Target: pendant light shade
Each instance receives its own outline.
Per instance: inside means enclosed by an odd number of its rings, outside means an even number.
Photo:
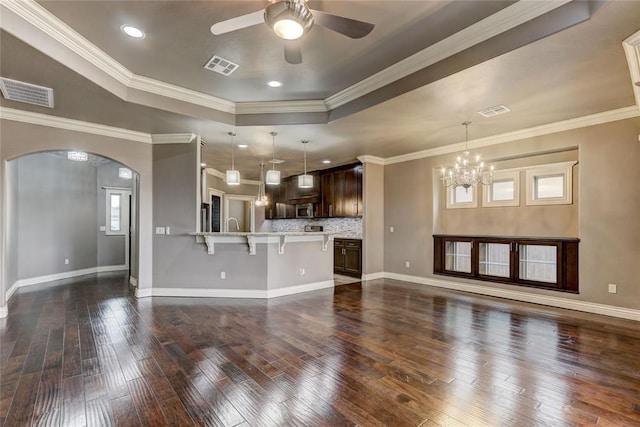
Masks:
[[[307,174],[306,153],[306,146],[309,142],[309,140],[301,140],[304,148],[304,174],[298,176],[298,188],[313,188],[313,175]]]
[[[266,185],[279,185],[281,180],[280,171],[275,169],[275,137],[277,134],[277,132],[269,132],[272,136],[272,148],[273,154],[272,165],[272,169],[267,171],[266,176]]]
[[[234,157],[234,138],[237,134],[234,132],[228,132],[228,134],[231,138],[232,152],[232,161],[231,170],[226,170],[226,181],[227,185],[240,185],[240,172],[237,170],[235,170]]]

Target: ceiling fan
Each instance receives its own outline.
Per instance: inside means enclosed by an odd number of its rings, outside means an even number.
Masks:
[[[302,56],[299,39],[311,29],[314,23],[354,39],[362,38],[370,33],[375,25],[371,23],[365,22],[310,9],[307,5],[307,0],[270,0],[270,4],[264,9],[216,23],[211,26],[211,32],[215,35],[219,35],[260,24],[264,22],[273,30],[276,35],[285,40],[284,53],[285,60],[291,64],[302,64]]]

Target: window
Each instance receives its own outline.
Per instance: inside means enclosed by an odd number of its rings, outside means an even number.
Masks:
[[[483,200],[483,207],[520,206],[519,193],[519,175],[520,175],[519,171],[496,171],[494,174],[493,183],[483,188],[484,197]]]
[[[486,281],[567,291],[578,293],[578,239],[559,238],[553,239],[459,236],[434,235],[434,273],[438,274],[476,279]]]
[[[110,194],[110,204],[109,227],[110,232],[117,232],[121,231],[121,202],[122,194]]]
[[[477,190],[476,186],[465,188],[461,186],[456,187],[450,187],[446,189],[446,205],[447,209],[458,208],[475,208],[478,206],[477,201]]]
[[[553,164],[529,169],[526,171],[527,189],[527,205],[541,205],[568,204],[572,204],[572,167],[577,162],[568,162]]]
[[[110,187],[106,187],[106,202],[105,235],[127,235],[129,232],[130,198],[131,194],[131,190],[129,189]]]

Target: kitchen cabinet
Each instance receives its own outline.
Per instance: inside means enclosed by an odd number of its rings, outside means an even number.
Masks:
[[[362,216],[363,208],[362,189],[362,164],[357,164],[323,171],[320,173],[321,189],[321,204],[319,211],[321,217],[358,217]]]
[[[293,188],[288,201],[293,205],[311,203],[318,203],[320,200],[320,174],[317,172],[308,172],[308,174],[313,176],[313,186],[310,188],[298,188],[298,175],[291,178],[293,182]]]
[[[265,192],[269,201],[269,204],[266,209],[265,214],[266,219],[284,219],[295,218],[295,206],[289,202],[290,195],[295,191],[293,180],[291,178],[282,180],[279,185],[265,185]]]
[[[358,239],[342,239],[336,238],[334,241],[334,273],[346,275],[360,278],[362,274],[362,241]]]

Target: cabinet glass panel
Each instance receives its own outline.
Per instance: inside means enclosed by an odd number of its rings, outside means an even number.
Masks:
[[[558,249],[556,246],[544,245],[536,245],[532,244],[528,245],[520,244],[519,249],[519,278],[523,280],[535,281],[549,283],[557,283],[557,253]]]
[[[449,271],[468,273],[472,273],[471,264],[471,250],[472,246],[471,242],[451,241],[447,241],[445,244],[445,254],[446,258],[445,265],[445,269]]]
[[[510,278],[510,244],[496,243],[479,243],[479,274],[489,276],[493,276],[506,278]]]

